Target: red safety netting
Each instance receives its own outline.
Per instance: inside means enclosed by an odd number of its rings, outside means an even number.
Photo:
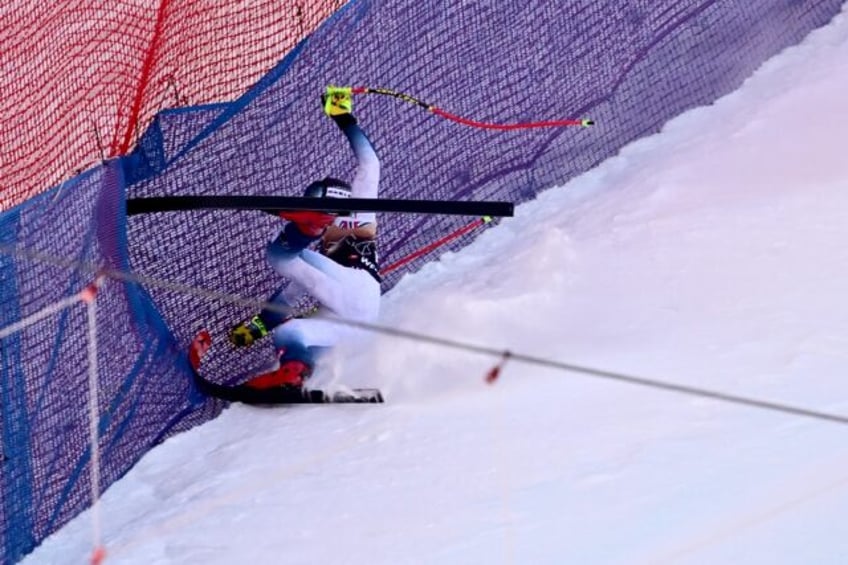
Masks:
[[[103,159],[127,152],[158,109],[232,99],[254,83],[302,39],[346,1],[263,0],[215,2],[161,0],[157,2],[81,0],[73,1],[16,0],[0,9],[0,87],[2,94],[0,114],[0,210],[4,210],[67,179]]]

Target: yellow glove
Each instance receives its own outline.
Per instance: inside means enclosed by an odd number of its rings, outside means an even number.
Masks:
[[[322,96],[325,113],[329,116],[334,116],[352,113],[352,87],[341,87],[327,86],[326,93]]]

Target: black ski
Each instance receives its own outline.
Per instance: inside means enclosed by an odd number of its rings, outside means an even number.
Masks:
[[[211,345],[211,336],[207,330],[201,330],[193,340],[189,350],[189,361],[193,370],[195,383],[199,390],[209,396],[223,400],[258,405],[279,404],[320,404],[383,403],[384,399],[380,390],[375,388],[366,388],[329,392],[319,389],[309,389],[287,386],[276,387],[265,389],[257,389],[243,385],[229,385],[211,382],[200,375],[199,369],[203,357]]]
[[[127,200],[127,215],[147,213],[207,209],[253,210],[277,214],[282,211],[311,210],[337,213],[342,215],[357,212],[388,212],[505,217],[514,215],[514,206],[513,202],[497,201],[459,201],[349,198],[345,199],[272,196],[204,195],[184,195],[155,197],[133,198]]]
[[[196,374],[195,381],[202,392],[210,396],[226,401],[257,405],[308,404],[340,404],[365,403],[372,404],[385,402],[380,389],[353,389],[349,391],[341,391],[329,392],[318,389],[305,389],[294,387],[277,387],[266,389],[256,389],[241,385],[223,385],[209,382]]]

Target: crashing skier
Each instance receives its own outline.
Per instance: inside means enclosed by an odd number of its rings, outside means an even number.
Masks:
[[[266,246],[266,257],[275,271],[291,283],[281,287],[269,299],[277,308],[265,310],[230,329],[229,340],[237,347],[245,347],[270,334],[276,351],[276,359],[267,371],[250,379],[239,388],[254,390],[253,396],[261,399],[263,390],[273,396],[274,389],[300,389],[312,373],[318,355],[357,331],[350,326],[337,323],[327,318],[336,317],[356,322],[371,323],[377,320],[381,292],[376,243],[377,225],[375,212],[367,212],[342,216],[318,211],[285,211],[278,215],[287,222],[277,237]],[[351,89],[329,87],[322,99],[324,111],[337,125],[346,137],[356,157],[356,169],[351,184],[329,177],[309,184],[304,191],[304,197],[323,198],[377,198],[380,175],[380,162],[371,142],[362,130],[353,114]],[[306,293],[318,302],[317,312],[307,317],[295,317],[294,307]],[[308,248],[318,241],[318,252]]]

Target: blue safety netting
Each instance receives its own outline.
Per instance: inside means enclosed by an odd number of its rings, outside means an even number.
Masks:
[[[370,95],[356,97],[354,111],[383,159],[382,197],[524,201],[597,165],[630,141],[654,132],[682,110],[709,103],[738,86],[759,64],[836,15],[843,0],[800,1],[665,0],[623,1],[422,3],[411,0],[388,2],[358,0],[347,5],[301,44],[241,99],[227,103],[162,111],[129,156],[105,164],[0,216],[0,329],[78,291],[94,279],[94,266],[134,270],[139,280],[109,279],[99,296],[101,441],[104,485],[123,475],[155,442],[217,415],[221,405],[203,398],[192,386],[183,351],[199,329],[208,328],[219,344],[229,326],[254,312],[251,307],[215,298],[228,295],[264,299],[280,281],[264,262],[264,246],[278,221],[262,212],[197,211],[125,217],[125,198],[170,195],[299,195],[308,182],[328,175],[349,179],[354,164],[345,140],[319,109],[319,95],[328,84],[380,87],[406,92],[448,111],[480,121],[507,123],[590,116],[598,124],[592,128],[539,129],[498,132],[463,126],[390,98]],[[88,504],[89,460],[84,307],[77,305],[0,341],[0,394],[2,398],[2,526],[0,544],[4,561],[14,561]],[[394,262],[474,219],[457,217],[380,214],[382,263]],[[261,347],[246,355],[218,345],[207,368],[213,381],[238,380],[269,352]],[[430,254],[385,277],[384,291],[435,255]],[[457,249],[475,236],[473,232],[448,246]]]

